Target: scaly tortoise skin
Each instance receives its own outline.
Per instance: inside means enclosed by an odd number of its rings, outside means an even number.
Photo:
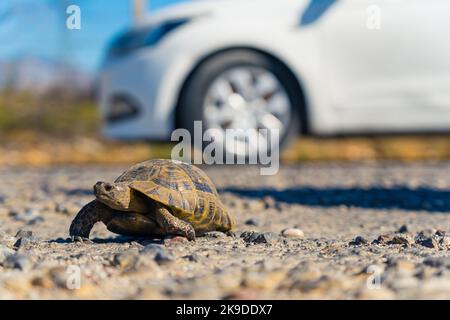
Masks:
[[[83,207],[72,222],[69,232],[72,239],[82,241],[89,238],[90,232],[95,223],[102,221],[110,231],[127,236],[162,237],[169,235],[182,235],[193,241],[198,236],[210,231],[230,232],[235,224],[233,217],[226,210],[219,197],[217,190],[208,176],[200,169],[192,165],[174,160],[156,159],[143,162],[133,166],[117,178],[113,184],[98,182],[94,187],[95,199]]]

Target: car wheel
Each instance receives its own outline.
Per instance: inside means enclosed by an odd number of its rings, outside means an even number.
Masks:
[[[247,159],[253,154],[271,154],[270,135],[266,134],[273,129],[279,129],[279,144],[275,147],[285,146],[291,137],[296,136],[299,132],[302,97],[295,80],[289,70],[280,63],[263,54],[246,50],[236,50],[220,53],[206,60],[192,73],[182,91],[177,110],[177,127],[186,128],[194,135],[194,121],[201,121],[202,130],[214,129],[214,141],[224,148],[222,154],[224,158],[231,155],[233,160],[235,156]],[[210,143],[205,141],[203,148]],[[255,134],[249,135],[249,130]]]

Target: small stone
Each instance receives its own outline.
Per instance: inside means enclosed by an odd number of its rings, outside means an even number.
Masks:
[[[189,241],[186,237],[178,236],[172,236],[170,237],[166,237],[164,240],[164,245],[168,246],[173,245],[175,245],[188,242]]]
[[[408,225],[402,225],[398,230],[397,232],[400,233],[405,233],[409,232],[409,230],[407,226]]]
[[[432,248],[438,248],[439,246],[439,244],[437,240],[434,236],[429,236],[424,233],[425,232],[421,232],[416,235],[415,240],[416,243],[425,247]]]
[[[167,250],[164,246],[156,244],[150,244],[146,246],[139,252],[142,254],[147,255],[152,257],[152,259],[160,265],[168,263],[173,261],[174,259],[173,257]]]
[[[435,233],[436,236],[440,237],[444,237],[446,235],[446,231],[444,230],[437,230]]]
[[[55,212],[67,215],[74,213],[76,210],[76,209],[72,207],[70,208],[65,205],[58,203],[55,207]]]
[[[437,230],[433,228],[428,228],[426,229],[421,231],[417,233],[417,236],[430,237],[436,234]]]
[[[270,196],[266,196],[263,198],[264,206],[265,204],[265,209],[274,208],[276,207],[276,202],[274,198]]]
[[[32,231],[26,230],[22,230],[22,229],[18,231],[15,236],[17,238],[31,238],[33,235]]]
[[[116,254],[113,259],[113,265],[116,266],[125,271],[133,270],[136,266],[139,258],[139,254],[137,250],[128,250],[128,251]]]
[[[19,238],[14,244],[14,248],[19,249],[23,247],[34,245],[36,243],[36,239],[35,239],[32,237],[29,238],[27,237],[23,238]]]
[[[425,247],[432,248],[438,248],[438,244],[436,240],[433,238],[431,237],[426,239],[418,241],[418,245],[419,244]]]
[[[9,214],[9,216],[13,218],[14,220],[28,223],[36,218],[41,216],[41,212],[39,210],[35,209],[28,209],[24,212],[10,211]]]
[[[190,254],[182,257],[184,258],[182,259],[185,259],[191,262],[198,262],[204,260],[202,256],[196,253],[192,253],[194,254]]]
[[[380,245],[387,244],[391,238],[391,236],[387,235],[380,235],[377,239],[372,242],[372,244],[378,244]]]
[[[240,237],[247,243],[259,244],[270,243],[272,242],[273,235],[269,232],[259,233],[261,232],[250,231],[246,231],[242,233]]]
[[[8,213],[8,216],[12,218],[15,218],[20,215],[18,211],[14,210],[10,210]]]
[[[27,225],[33,225],[44,222],[46,220],[43,217],[39,216],[34,218],[33,218],[27,222]]]
[[[47,271],[44,275],[38,276],[32,279],[32,285],[44,288],[49,289],[56,287],[64,289],[68,289],[68,278],[70,274],[68,273],[66,268],[61,266],[53,267]]]
[[[205,237],[210,238],[222,238],[226,237],[226,234],[222,232],[218,231],[213,231],[209,232],[206,232],[204,235]]]
[[[281,232],[282,236],[292,238],[304,238],[304,233],[301,229],[295,228],[288,228],[286,229],[285,229]]]
[[[36,276],[38,277],[34,277],[31,281],[31,284],[36,287],[39,287],[47,289],[52,289],[54,286],[53,282],[48,277],[44,276]]]
[[[30,262],[27,256],[23,254],[17,253],[16,254],[7,256],[6,260],[3,264],[4,267],[12,269],[27,270],[30,266]]]
[[[157,252],[166,251],[166,249],[163,245],[152,243],[144,246],[140,251],[141,253],[148,254],[156,254]]]
[[[262,225],[262,223],[260,219],[253,217],[248,219],[244,222],[247,225],[253,226],[257,226],[258,227]]]
[[[443,267],[446,268],[450,269],[450,257],[429,257],[423,260],[423,264],[430,267],[437,268]]]
[[[397,245],[410,246],[413,242],[413,240],[407,236],[401,235],[394,235],[391,240],[388,241],[388,244],[392,245]]]
[[[3,264],[10,255],[14,255],[16,252],[16,251],[5,246],[0,245],[0,264]]]
[[[349,241],[349,245],[353,245],[355,246],[368,244],[368,242],[365,238],[361,236],[359,236],[355,237],[350,243]]]

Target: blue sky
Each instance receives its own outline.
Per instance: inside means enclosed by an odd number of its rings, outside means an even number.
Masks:
[[[46,58],[66,60],[88,71],[95,71],[103,55],[106,46],[113,35],[131,25],[132,19],[131,0],[0,0],[0,60],[9,60],[25,56],[37,56]],[[66,6],[76,3],[81,9],[81,30],[66,30]],[[175,3],[190,0],[147,0],[152,10],[156,10]]]

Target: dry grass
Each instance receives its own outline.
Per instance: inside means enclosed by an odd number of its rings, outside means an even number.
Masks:
[[[95,105],[91,99],[72,97],[60,92],[55,92],[51,96],[37,97],[27,93],[3,92],[0,95],[0,165],[14,166],[23,165],[42,166],[64,164],[129,164],[157,157],[170,157],[171,144],[126,143],[106,141],[98,136],[99,121]],[[292,143],[282,155],[283,162],[290,163],[305,161],[326,161],[330,160],[351,161],[390,159],[408,161],[450,159],[450,135],[443,136],[417,136],[358,138],[317,138],[303,137]]]
[[[288,162],[330,160],[352,161],[371,160],[399,160],[406,161],[429,160],[437,160],[450,159],[450,135],[444,135],[416,136],[390,136],[378,137],[324,138],[302,138],[292,144],[283,155],[283,159]]]

